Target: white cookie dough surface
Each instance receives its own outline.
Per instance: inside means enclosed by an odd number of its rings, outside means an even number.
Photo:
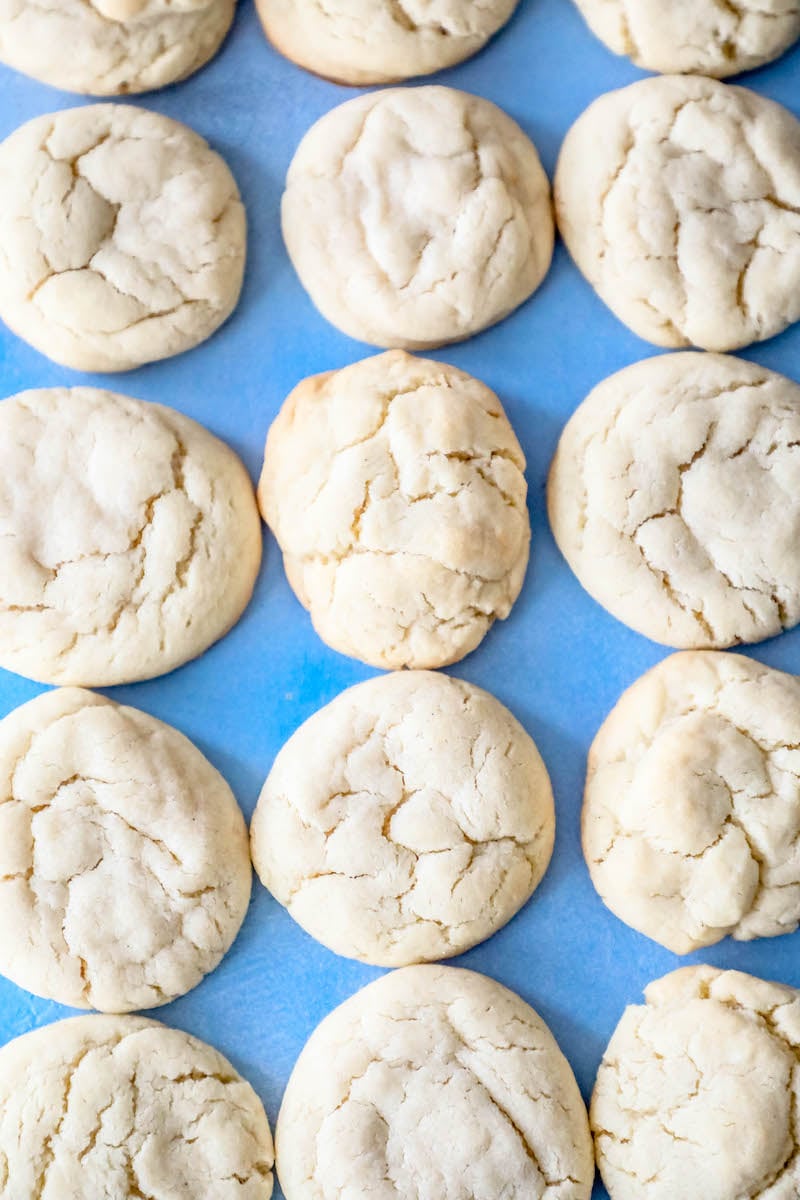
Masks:
[[[576,264],[611,310],[641,338],[664,347],[694,346],[711,351],[729,351],[776,335],[800,317],[800,123],[788,110],[752,91],[705,78],[677,75],[646,79],[600,97],[576,120],[563,143],[555,177],[555,202],[560,231]]]
[[[119,372],[186,351],[208,338],[231,314],[239,298],[245,262],[246,220],[236,184],[225,162],[191,129],[160,114],[125,105],[102,104],[70,109],[26,122],[0,144],[0,316],[12,331],[55,362],[81,371]]]
[[[272,1190],[273,1146],[266,1114],[254,1090],[216,1050],[183,1032],[143,1018],[92,1015],[59,1021],[13,1040],[0,1050],[0,1160],[5,1193],[10,1197],[68,1198],[72,1200],[138,1200],[142,1198],[193,1197],[197,1200],[269,1200]]]
[[[290,395],[269,432],[258,494],[261,511],[281,546],[288,578],[322,639],[333,648],[380,668],[436,668],[459,660],[478,645],[495,619],[507,617],[521,588],[528,559],[530,535],[523,453],[497,397],[482,383],[451,366],[394,352],[366,359],[341,370],[303,380]]]
[[[411,671],[381,676],[346,691],[304,723],[279,753],[262,792],[251,826],[252,857],[262,882],[308,932],[335,952],[378,965],[394,966],[458,955],[503,926],[532,894],[547,868],[553,848],[555,818],[549,776],[533,741],[508,710],[487,692],[441,674]]]
[[[231,25],[236,0],[0,0],[0,62],[61,90],[98,95],[134,94],[162,87],[193,74],[215,54]]]
[[[590,1111],[598,1165],[612,1200],[790,1200],[800,1192],[800,1130],[797,1117],[800,1086],[800,995],[794,989],[737,972],[702,966],[681,969],[649,985],[645,992],[646,1004],[627,1008],[609,1044],[598,1072]]]
[[[743,360],[690,352],[645,360],[613,375],[596,387],[567,423],[549,474],[548,504],[551,527],[563,555],[587,591],[616,617],[651,639],[677,648],[706,649],[756,642],[794,626],[800,619],[800,387],[784,377]]]
[[[54,388],[27,392],[0,402],[0,666],[41,682],[101,687],[153,677],[194,658],[231,628],[249,600],[262,556],[260,524],[251,482],[237,455],[200,425],[172,409],[99,390]]]
[[[346,102],[320,118],[302,140],[289,167],[282,204],[283,235],[288,251],[302,284],[321,313],[346,335],[377,346],[425,350],[464,339],[501,320],[536,291],[550,265],[554,235],[549,184],[532,142],[509,116],[484,99],[444,86],[378,91]]]
[[[276,1128],[277,1167],[286,1200],[324,1200],[336,1196],[367,1196],[382,1200],[400,1196],[437,1200],[588,1200],[595,1171],[585,1108],[568,1063],[542,1019],[516,995],[484,976],[446,966],[407,967],[381,978],[350,998],[322,1022],[305,1046],[290,1078]]]

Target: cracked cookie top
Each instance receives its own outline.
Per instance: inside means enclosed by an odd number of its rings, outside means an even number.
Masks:
[[[344,103],[321,118],[302,139],[289,168],[282,205],[283,231],[287,249],[304,287],[321,313],[345,334],[375,346],[426,349],[467,338],[506,316],[536,290],[550,265],[554,234],[549,185],[533,144],[513,120],[487,100],[443,86],[382,90]]]
[[[600,1067],[590,1108],[599,1169],[612,1200],[790,1200],[800,1189],[798,1094],[800,1090],[800,995],[794,989],[737,972],[701,966],[683,968],[651,984],[645,991],[646,1005],[627,1008],[608,1046]]]
[[[184,1032],[142,1018],[91,1016],[61,1020],[18,1038],[0,1049],[0,1177],[8,1196],[69,1197],[79,1200],[139,1200],[143,1197],[192,1196],[220,1200],[269,1200],[272,1190],[273,1147],[269,1126],[262,1104],[251,1087],[216,1050]]]
[[[253,860],[262,882],[308,932],[337,953],[379,965],[394,966],[457,955],[501,928],[531,895],[546,870],[554,843],[554,809],[549,777],[534,742],[506,708],[491,695],[467,683],[434,673],[411,671],[385,675],[351,688],[305,722],[279,753],[261,795],[251,826]]]
[[[528,559],[530,532],[522,451],[497,397],[480,382],[451,366],[393,351],[301,382],[290,395],[269,432],[258,495],[261,511],[281,546],[288,578],[323,640],[336,649],[380,668],[437,667],[457,661],[477,646],[495,619],[507,616],[521,588]]]
[[[26,122],[0,145],[0,316],[10,329],[57,363],[79,370],[111,372],[126,370],[188,350],[209,337],[232,313],[240,293],[245,259],[245,216],[235,181],[223,160],[191,129],[164,116],[135,107],[107,104],[70,109]]]
[[[774,336],[800,317],[800,123],[783,107],[751,91],[706,78],[676,75],[643,80],[598,98],[567,132],[554,180],[558,225],[575,263],[614,313],[640,337],[665,347],[695,346],[712,351],[727,351]]]
[[[588,1200],[595,1171],[585,1109],[571,1070],[545,1023],[521,998],[484,976],[450,967],[428,965],[403,968],[379,979],[350,998],[322,1022],[303,1049],[286,1089],[276,1131],[278,1171],[286,1200],[321,1200],[329,1196],[424,1197],[469,1200],[502,1196],[506,1200]]]
[[[679,648],[706,649],[760,641],[795,625],[800,619],[800,386],[756,364],[732,358],[688,352],[645,360],[610,377],[595,388],[566,425],[550,471],[548,503],[551,526],[560,549],[585,589],[621,621],[656,641]]]
[[[0,402],[0,666],[45,683],[107,686],[160,675],[198,655],[233,626],[250,598],[261,559],[260,522],[250,479],[237,455],[198,424],[172,409],[89,388],[30,391]]]
[[[173,728],[140,711],[80,689],[70,688],[45,693],[0,720],[0,971],[23,988],[68,1006],[121,1013],[165,1004],[190,990],[215,968],[235,938],[247,910],[252,882],[245,823],[228,785],[194,745]]]
[[[232,21],[236,0],[0,0],[0,61],[40,81],[63,90],[94,95],[113,95],[148,91],[185,78],[205,64],[216,52]]]
[[[582,823],[584,853],[594,885],[609,908],[625,922],[678,954],[716,943],[728,934],[742,940],[794,931],[800,922],[800,680],[741,656],[710,651],[673,654],[637,681],[623,696],[598,732],[590,751]]]

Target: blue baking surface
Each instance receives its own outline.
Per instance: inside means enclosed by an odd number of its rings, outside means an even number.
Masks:
[[[637,1002],[646,983],[687,961],[709,961],[800,986],[800,934],[742,944],[729,941],[682,960],[630,930],[606,910],[592,889],[579,849],[579,813],[587,750],[595,731],[623,689],[668,652],[617,623],[584,593],[555,549],[545,518],[544,491],[548,465],[564,422],[593,385],[611,372],[656,352],[625,329],[598,300],[558,245],[551,273],[533,298],[499,327],[436,355],[478,376],[499,393],[527,454],[533,536],[531,564],[521,597],[508,620],[495,625],[480,648],[451,671],[494,692],[534,735],[553,779],[557,809],[557,841],[551,868],[532,900],[503,931],[454,962],[490,975],[520,993],[550,1024],[587,1098],[605,1045],[626,1003]],[[90,383],[173,406],[205,424],[237,450],[256,479],[266,430],[292,386],[307,374],[345,365],[372,351],[332,329],[311,305],[293,272],[280,238],[278,201],[293,149],[312,121],[356,92],[316,79],[283,59],[264,41],[251,0],[241,0],[233,32],[213,63],[189,81],[133,101],[193,125],[227,159],[240,185],[249,216],[249,261],[238,312],[217,335],[195,352],[121,376],[85,376],[57,367],[4,330],[0,331],[0,395],[38,386]],[[162,678],[107,693],[173,724],[194,740],[230,782],[248,819],[275,754],[289,734],[317,708],[373,671],[330,650],[314,635],[308,617],[288,588],[276,544],[267,534],[265,560],[253,601],[235,630],[200,659]],[[190,994],[152,1014],[216,1045],[259,1090],[273,1124],[288,1074],[309,1033],[332,1008],[382,972],[335,956],[308,937],[256,881],[252,904],[238,941],[219,968]],[[569,0],[523,0],[513,21],[480,56],[437,77],[438,81],[485,96],[506,109],[533,138],[551,177],[560,143],[569,125],[595,96],[642,76],[627,60],[615,58],[590,33]],[[0,137],[33,116],[84,102],[0,68]],[[0,1043],[69,1013],[0,979]],[[739,79],[800,114],[800,46],[773,65]],[[800,378],[800,326],[744,353],[760,363]],[[800,673],[800,629],[746,651],[772,666]],[[0,716],[43,690],[39,686],[0,670]]]

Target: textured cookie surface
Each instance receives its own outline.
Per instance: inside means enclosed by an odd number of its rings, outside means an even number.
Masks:
[[[523,454],[497,397],[484,385],[451,366],[394,352],[364,360],[340,371],[306,379],[291,393],[269,433],[259,491],[260,509],[282,548],[288,577],[323,640],[336,649],[381,668],[436,667],[455,662],[477,646],[494,620],[507,616],[523,584],[530,538]]]
[[[551,469],[548,498],[551,527],[562,552],[586,590],[620,620],[654,640],[680,648],[718,648],[768,638],[800,621],[800,386],[748,361],[688,352],[647,360],[615,374],[595,388],[566,425]]]
[[[797,1125],[800,1001],[796,990],[737,972],[702,966],[681,969],[648,986],[645,1005],[628,1007],[612,1037],[599,1070],[590,1112],[599,1168],[612,1200],[787,1200],[800,1191],[800,1132]]]
[[[315,1031],[300,1056],[287,1087],[276,1130],[278,1175],[287,1200],[316,1200],[336,1196],[447,1198],[451,1200],[588,1200],[594,1169],[585,1110],[571,1070],[546,1025],[521,999],[492,980],[468,971],[430,965],[403,968],[378,980],[341,1005]]]
[[[82,371],[122,371],[187,350],[209,337],[235,308],[241,286],[245,255],[245,215],[234,179],[222,159],[192,129],[159,114],[130,106],[105,104],[66,110],[26,122],[0,145],[0,316],[14,332],[54,361]]]
[[[282,206],[284,240],[300,280],[323,315],[346,334],[375,346],[423,349],[461,340],[502,319],[532,294],[548,270],[553,248],[553,222],[548,181],[532,143],[513,120],[486,100],[448,88],[428,86],[376,92],[347,102],[322,117],[304,137],[289,168]]]
[[[60,1021],[14,1040],[0,1050],[0,1156],[6,1195],[17,1197],[68,1197],[72,1200],[138,1200],[142,1197],[193,1197],[217,1200],[269,1200],[272,1190],[273,1145],[267,1119],[256,1093],[215,1049],[182,1032],[142,1018],[92,1015]]]
[[[395,966],[459,954],[503,926],[531,894],[546,870],[554,843],[554,809],[548,774],[533,741],[508,710],[487,693],[467,683],[429,672],[398,672],[352,687],[305,722],[280,752],[262,792],[251,829],[254,862],[262,881],[303,927],[336,952],[380,965]]]
[[[693,346],[723,352],[774,336],[800,317],[800,123],[786,109],[749,90],[696,76],[669,76],[644,80],[598,98],[570,129],[562,147],[554,187],[559,228],[578,267],[617,316],[643,339],[665,347]]]
[[[641,678],[622,697],[596,736],[590,754],[582,823],[584,851],[594,885],[610,909],[629,924],[679,954],[712,944],[729,934],[742,940],[794,931],[800,917],[800,680],[741,656],[710,651],[672,655]]]
[[[0,0],[0,61],[43,82],[67,91],[101,95],[110,95],[148,91],[186,77],[207,62],[217,50],[232,21],[236,0],[45,0]]]
[[[249,903],[251,872],[244,820],[228,785],[195,746],[174,729],[133,708],[124,708],[92,692],[70,688],[44,693],[0,721],[0,971],[26,989],[69,1006],[124,1012],[161,1005],[188,991],[217,965],[237,934]]]
[[[93,388],[34,390],[0,402],[0,666],[43,682],[103,687],[162,674],[199,654],[233,625],[249,600],[261,558],[260,523],[250,480],[236,455],[198,424],[173,410]]]

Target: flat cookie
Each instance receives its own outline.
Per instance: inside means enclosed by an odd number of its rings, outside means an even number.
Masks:
[[[555,821],[550,780],[535,744],[511,713],[489,694],[465,682],[430,672],[395,672],[350,688],[304,723],[279,753],[260,797],[251,828],[253,860],[262,882],[306,931],[337,953],[377,965],[396,966],[458,955],[504,926],[532,894],[548,866],[553,846]]]
[[[497,397],[481,383],[452,366],[395,352],[363,360],[341,370],[305,379],[293,390],[269,431],[258,494],[261,511],[281,546],[288,578],[322,639],[333,648],[375,666],[431,668],[455,662],[477,647],[496,618],[506,618],[521,588],[527,564],[530,538],[523,453]]]
[[[596,387],[567,423],[550,471],[548,504],[551,526],[560,550],[586,590],[618,619],[659,643],[686,649],[719,648],[760,641],[795,625],[800,619],[800,387],[783,376],[743,360],[689,352],[645,360],[615,374]]]
[[[162,675],[200,654],[232,627],[249,601],[261,561],[260,522],[250,479],[236,454],[197,423],[169,408],[90,388],[27,391],[0,403],[0,666],[44,683],[108,686]]]
[[[322,1200],[326,1197],[423,1198],[445,1197],[449,1200],[588,1200],[595,1171],[585,1109],[570,1067],[542,1019],[516,995],[485,976],[447,966],[417,966],[390,973],[357,993],[328,1016],[312,1035],[301,1054],[287,1086],[276,1129],[277,1166],[286,1200]]]
[[[273,1146],[264,1107],[251,1087],[216,1050],[183,1032],[143,1018],[94,1016],[59,1021],[13,1040],[0,1050],[0,1154],[7,1197],[68,1197],[72,1200],[139,1200],[143,1197],[194,1197],[201,1200],[269,1200],[272,1190]]]
[[[208,338],[234,311],[241,287],[245,260],[246,222],[236,183],[223,160],[194,131],[162,115],[126,105],[103,104],[70,109],[26,122],[0,144],[0,316],[12,331],[57,363],[82,371],[111,372],[127,370],[186,351]]]
[[[0,0],[0,61],[44,83],[68,91],[98,95],[117,95],[149,91],[183,79],[200,68],[216,53],[232,22],[236,0],[86,0]]]
[[[735,971],[700,966],[681,969],[649,985],[645,991],[646,1005],[627,1008],[610,1042],[599,1069],[590,1111],[599,1169],[612,1200],[789,1200],[800,1192],[800,1161],[796,1112],[798,1055],[800,1051],[800,992]]]
[[[728,935],[743,940],[795,931],[800,918],[800,680],[738,655],[712,652],[673,654],[642,677],[624,694],[598,732],[590,751],[582,823],[584,853],[594,885],[607,906],[623,921],[680,955],[713,944]]]
[[[379,91],[346,102],[319,119],[302,140],[289,167],[282,205],[283,238],[300,280],[321,313],[346,335],[380,347],[427,349],[462,340],[503,319],[537,290],[551,262],[554,234],[549,185],[533,144],[513,120],[487,100],[443,86]]]
[[[643,80],[598,98],[570,129],[562,146],[555,179],[556,209],[560,231],[577,266],[618,318],[643,339],[664,347],[696,346],[711,351],[729,351],[776,335],[800,317],[800,122],[785,108],[751,91],[701,77],[668,76]]]

